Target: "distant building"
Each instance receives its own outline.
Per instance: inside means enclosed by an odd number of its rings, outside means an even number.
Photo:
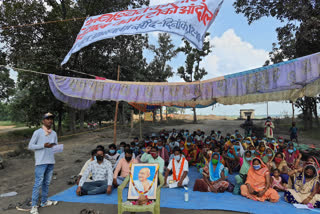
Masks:
[[[240,119],[247,119],[247,116],[250,116],[252,120],[253,118],[254,120],[254,116],[255,110],[253,109],[241,109],[240,112]]]

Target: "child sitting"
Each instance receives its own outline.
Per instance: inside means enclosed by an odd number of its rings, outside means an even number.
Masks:
[[[276,190],[279,191],[285,191],[287,189],[286,184],[285,185],[282,181],[282,179],[280,175],[280,171],[279,169],[275,169],[273,172],[273,176],[271,176],[271,187]]]

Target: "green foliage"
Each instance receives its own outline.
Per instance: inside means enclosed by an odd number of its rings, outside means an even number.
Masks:
[[[10,78],[9,70],[4,67],[0,66],[0,101],[4,101],[10,99],[8,98],[14,94],[14,92],[15,84],[13,79]],[[0,65],[5,65],[6,63],[6,58],[5,54],[1,51],[0,52]]]
[[[126,36],[120,36],[115,39],[109,39],[100,41],[86,47],[77,53],[73,54],[67,65],[61,69],[60,64],[65,56],[71,48],[79,31],[82,27],[83,21],[79,20],[77,21],[63,22],[51,24],[37,25],[26,27],[7,29],[0,32],[0,42],[5,45],[7,63],[15,67],[22,68],[54,74],[89,78],[88,76],[76,74],[66,69],[72,69],[111,79],[116,79],[118,65],[121,65],[121,71],[120,80],[127,81],[144,81],[147,73],[147,65],[146,60],[143,56],[143,49],[147,44],[148,38],[142,35]],[[149,4],[149,0],[125,1],[105,0],[97,1],[77,0],[79,1],[67,0],[60,1],[50,0],[5,0],[0,6],[0,26],[13,26],[57,20],[69,19],[75,17],[85,17],[89,15],[95,15],[140,7]],[[19,121],[24,122],[29,125],[39,125],[40,123],[42,114],[49,111],[55,114],[60,122],[68,115],[66,106],[54,97],[49,87],[47,77],[23,72],[19,72],[17,91],[12,100],[11,110],[14,121]],[[97,105],[95,110],[100,113],[104,119],[109,119],[111,116],[109,109],[114,109],[115,102],[107,102],[102,105]]]
[[[174,44],[172,44],[172,39],[171,39],[169,34],[167,33],[160,33],[158,39],[158,46],[160,47],[155,47],[154,45],[150,45],[149,48],[155,55],[154,58],[148,67],[148,73],[151,75],[148,75],[150,79],[148,80],[155,82],[163,82],[167,81],[168,78],[173,76],[173,72],[171,66],[167,64],[173,58],[177,55]]]
[[[210,44],[210,34],[206,32],[206,37],[205,41],[203,45],[203,50],[201,51],[191,46],[191,45],[187,40],[183,39],[184,41],[184,47],[177,48],[177,52],[181,52],[185,54],[186,56],[185,67],[182,66],[178,68],[178,74],[185,82],[189,82],[201,80],[207,73],[205,69],[204,68],[200,68],[200,63],[203,59],[205,57],[211,53],[212,51],[212,47]]]
[[[175,107],[167,107],[167,113],[169,114],[173,114],[178,113],[179,109]]]

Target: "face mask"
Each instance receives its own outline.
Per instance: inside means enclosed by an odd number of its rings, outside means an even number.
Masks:
[[[160,150],[164,147],[162,146],[158,146],[158,150],[159,148]]]
[[[251,142],[250,141],[246,141],[247,144],[251,144]]]
[[[132,157],[125,157],[126,161],[129,162],[131,161]]]
[[[274,159],[276,163],[280,163],[282,160],[282,158],[276,157]]]
[[[94,156],[94,160],[97,160],[96,156]]]
[[[189,141],[187,144],[188,146],[192,144],[190,143]]]
[[[251,161],[253,159],[250,157],[246,157],[247,162],[248,161]]]
[[[154,143],[157,143],[159,141],[155,140],[154,139]]]
[[[268,157],[272,157],[273,154],[267,154]]]
[[[210,141],[207,141],[206,144],[210,144]]]
[[[217,165],[218,164],[218,160],[214,159],[212,159],[212,163],[213,165]]]
[[[104,157],[99,155],[97,156],[96,157],[97,161],[101,162],[102,160],[103,162]]]
[[[120,151],[123,152],[124,151],[124,147],[120,147]]]
[[[273,144],[276,142],[273,140],[270,142]]]
[[[134,150],[135,147],[130,147],[131,150]]]
[[[168,136],[165,136],[165,139],[168,139]]]
[[[235,132],[236,135],[240,134],[238,133],[240,132]]]
[[[230,137],[228,136],[226,136],[226,139],[230,139]]]
[[[251,152],[253,155],[256,151],[255,150],[251,150]]]
[[[153,158],[157,158],[157,153],[153,152],[151,153],[150,153]]]
[[[180,147],[181,150],[184,150],[184,147]]]
[[[291,155],[294,151],[293,149],[288,149],[288,151]]]
[[[181,155],[178,155],[174,156],[174,159],[178,161],[179,161],[181,157],[179,156]]]
[[[283,140],[279,140],[279,142],[283,142]]]
[[[140,142],[135,142],[136,145],[140,144],[138,143]]]
[[[215,137],[212,137],[212,140],[215,140]]]
[[[259,165],[253,165],[253,167],[255,170],[259,170],[261,167],[260,163]]]
[[[116,153],[115,152],[115,150],[111,150],[110,148],[109,152],[112,154]]]
[[[256,139],[255,135],[253,138],[252,136],[252,139]]]

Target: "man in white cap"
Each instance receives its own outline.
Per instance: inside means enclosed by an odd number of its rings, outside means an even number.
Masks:
[[[51,129],[53,123],[54,115],[50,113],[46,113],[42,118],[43,127],[39,129],[34,132],[32,137],[29,143],[28,149],[34,151],[35,155],[35,181],[32,194],[32,207],[30,213],[33,214],[38,214],[38,203],[40,188],[42,188],[41,201],[40,207],[44,207],[58,204],[57,202],[48,200],[48,192],[53,172],[55,161],[54,155],[52,147],[58,144],[56,132]]]

